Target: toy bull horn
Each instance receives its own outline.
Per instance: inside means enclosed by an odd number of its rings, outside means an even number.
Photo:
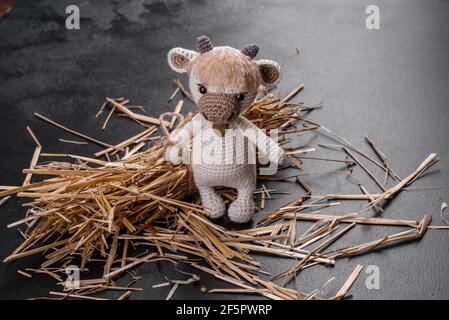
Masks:
[[[256,56],[259,50],[259,47],[253,44],[247,46],[241,50],[242,53],[247,56],[251,59],[254,59]]]
[[[212,50],[213,48],[213,46],[211,40],[206,36],[201,36],[197,38],[197,45],[199,53],[204,53]]]

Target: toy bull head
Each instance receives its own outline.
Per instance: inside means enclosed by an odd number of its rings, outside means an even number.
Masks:
[[[181,155],[192,139],[192,159],[199,158],[197,163],[194,159],[191,163],[194,181],[201,196],[203,208],[211,218],[219,218],[225,214],[226,208],[224,201],[214,188],[221,186],[237,189],[238,198],[229,205],[228,214],[231,220],[238,223],[250,221],[255,211],[253,196],[256,186],[256,163],[249,160],[249,144],[242,142],[245,138],[273,163],[281,163],[283,156],[283,151],[276,142],[240,114],[243,110],[251,105],[257,95],[260,84],[271,87],[280,80],[280,67],[276,62],[269,60],[254,60],[258,50],[257,46],[251,45],[239,50],[227,46],[213,47],[210,40],[205,36],[198,38],[198,52],[181,48],[173,48],[168,55],[168,61],[172,69],[178,72],[189,74],[189,85],[192,96],[199,109],[198,113],[180,129],[171,132],[165,153],[165,159],[177,165],[181,160]],[[235,134],[234,139],[227,139],[229,132]],[[213,133],[214,129],[218,129],[222,136]],[[205,153],[209,156],[205,158],[213,161],[203,161]],[[232,142],[240,141],[238,146]],[[204,152],[204,150],[214,150],[211,152]]]
[[[238,115],[253,102],[258,92],[259,85],[274,86],[280,79],[280,66],[272,60],[253,60],[260,49],[254,45],[249,45],[241,50],[227,46],[213,47],[209,38],[202,36],[197,39],[198,52],[177,47],[169,51],[168,58],[169,64],[173,70],[182,73],[187,72],[189,76],[189,85],[192,96],[200,111],[206,119],[216,124],[226,124]]]

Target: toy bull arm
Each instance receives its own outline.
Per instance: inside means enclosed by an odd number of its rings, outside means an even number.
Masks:
[[[171,141],[176,145],[180,145],[188,143],[192,136],[193,131],[191,122],[187,122],[182,128],[174,130],[170,136],[170,141]]]
[[[194,116],[192,120],[186,123],[182,128],[174,130],[169,137],[169,145],[165,152],[165,159],[175,164],[179,164],[182,159],[180,153],[181,149],[187,146],[194,134],[193,122],[198,120],[198,116]]]
[[[278,144],[278,143],[268,136],[260,129],[250,121],[243,117],[239,117],[238,122],[240,128],[243,132],[250,142],[254,143],[259,149],[271,162],[278,163],[282,163],[284,156],[284,152],[282,148]]]

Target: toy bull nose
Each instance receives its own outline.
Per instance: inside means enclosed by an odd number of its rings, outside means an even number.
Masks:
[[[226,124],[232,119],[240,113],[240,104],[235,95],[220,93],[210,93],[201,97],[198,103],[199,110],[207,120],[215,124]]]
[[[230,204],[227,213],[232,222],[245,223],[252,219],[255,212],[253,196],[256,186],[256,164],[249,155],[249,144],[253,145],[273,163],[279,163],[283,157],[283,150],[274,140],[269,137],[253,123],[242,116],[242,112],[251,106],[257,95],[260,84],[266,87],[273,86],[279,82],[281,70],[277,63],[269,59],[255,60],[259,48],[255,45],[249,45],[241,50],[227,46],[214,47],[209,38],[202,36],[197,39],[198,52],[178,47],[171,49],[168,55],[168,63],[174,71],[189,74],[189,87],[192,98],[200,111],[179,130],[173,131],[170,136],[171,143],[165,151],[165,159],[176,164],[181,163],[180,150],[192,141],[191,164],[194,181],[200,194],[204,210],[208,213],[210,218],[218,218],[226,214],[226,206],[223,198],[216,192],[215,187],[227,187],[236,189],[238,194],[236,199]],[[235,139],[226,139],[223,131],[228,129],[230,134],[235,134]],[[208,134],[217,128],[223,137],[211,139],[220,135]],[[203,158],[203,152],[208,154]]]

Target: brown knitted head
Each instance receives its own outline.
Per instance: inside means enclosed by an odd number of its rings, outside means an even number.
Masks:
[[[250,45],[240,50],[226,46],[213,47],[212,43],[209,38],[202,36],[197,39],[198,52],[181,48],[173,48],[168,55],[169,65],[176,71],[189,73],[189,86],[193,99],[207,120],[219,124],[223,124],[232,120],[242,111],[251,105],[257,95],[260,85],[273,86],[279,82],[281,73],[279,65],[271,60],[254,60],[260,49],[255,45]]]

